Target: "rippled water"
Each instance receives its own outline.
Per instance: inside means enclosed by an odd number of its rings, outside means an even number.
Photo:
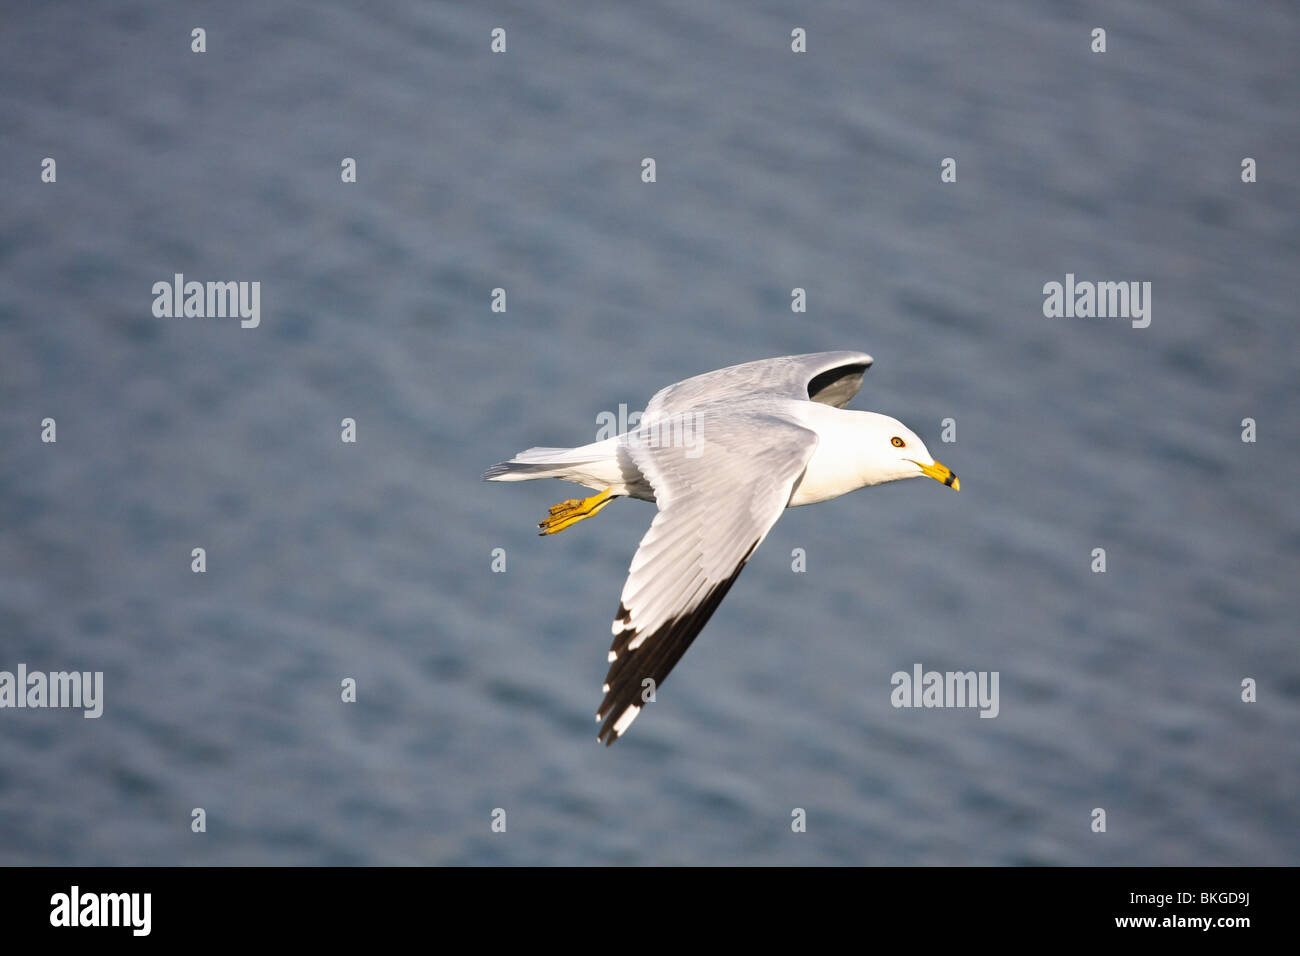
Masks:
[[[896,6],[665,3],[480,7],[283,3],[230,11],[201,4],[45,5],[8,13],[0,41],[0,668],[103,670],[106,713],[0,709],[0,861],[8,863],[819,863],[1296,864],[1300,847],[1300,659],[1295,183],[1298,14],[1291,4]],[[960,495],[926,481],[887,486],[784,515],[714,619],[625,741],[601,748],[593,720],[618,591],[653,506],[625,500],[558,538],[536,538],[534,523],[574,486],[482,484],[483,468],[529,445],[589,442],[598,416],[688,375],[758,357],[859,347],[877,358],[855,405],[901,417],[963,478]],[[1000,672],[1000,714],[892,708],[889,675],[913,666]],[[1065,278],[1152,282],[1152,324],[1042,317],[1042,285]],[[186,278],[261,282],[262,323],[153,317],[153,282]],[[788,52],[792,27],[807,28],[809,53]],[[939,183],[940,159],[957,159],[958,183]],[[508,53],[488,53],[494,26],[507,28]],[[1240,182],[1242,156],[1258,160],[1259,183]],[[357,158],[358,183],[340,184],[342,157]],[[1096,25],[1108,28],[1108,53],[1087,49]],[[355,446],[338,440],[343,417],[359,423]],[[190,53],[192,27],[207,29],[207,53]],[[57,159],[57,183],[38,181],[43,157]],[[190,573],[192,548],[207,549],[207,574]],[[808,313],[790,311],[791,288],[807,289]],[[358,703],[340,702],[342,678],[357,679]],[[1244,677],[1259,681],[1258,703],[1240,702]],[[1108,811],[1107,834],[1089,832],[1094,807]],[[492,288],[507,289],[508,312],[489,311]],[[190,833],[192,808],[206,809],[207,834]],[[1258,442],[1240,441],[1242,418],[1258,420]],[[1108,573],[1089,572],[1095,547],[1107,549]],[[644,156],[656,158],[658,182],[639,181]],[[39,442],[45,417],[57,420],[57,444]],[[792,549],[806,549],[808,573],[791,573]],[[490,572],[492,549],[506,549],[507,573]],[[807,810],[807,833],[791,833],[792,809]],[[508,811],[507,833],[490,832],[493,809]]]

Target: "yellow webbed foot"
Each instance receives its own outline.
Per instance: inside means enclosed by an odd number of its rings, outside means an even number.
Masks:
[[[548,517],[539,523],[540,535],[555,534],[597,513],[616,497],[607,490],[586,499],[569,499],[550,508]]]

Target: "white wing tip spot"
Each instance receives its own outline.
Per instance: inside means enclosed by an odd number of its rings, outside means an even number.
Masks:
[[[613,662],[617,660],[617,653],[612,650],[608,654],[608,662]]]
[[[613,726],[612,730],[615,735],[621,736],[635,719],[638,715],[640,710],[640,705],[634,705],[628,706]]]

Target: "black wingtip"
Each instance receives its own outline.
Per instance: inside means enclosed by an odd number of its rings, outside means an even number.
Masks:
[[[631,625],[631,611],[620,601],[616,621],[627,625],[612,639],[611,652],[615,655],[604,682],[608,687],[599,712],[605,721],[598,736],[608,746],[621,735],[615,731],[615,725],[629,706],[644,706],[641,696],[644,679],[651,679],[657,692],[666,678],[711,617],[738,577],[761,540],[756,538],[728,578],[716,584],[695,607],[665,623],[653,633],[647,635],[638,649],[632,650],[629,645],[638,633]]]

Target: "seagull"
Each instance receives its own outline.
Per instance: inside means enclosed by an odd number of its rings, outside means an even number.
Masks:
[[[926,475],[958,491],[959,479],[948,467],[936,461],[913,431],[887,415],[843,408],[857,393],[874,358],[858,351],[831,351],[759,360],[702,374],[659,390],[625,433],[576,448],[534,447],[491,467],[482,477],[493,482],[560,478],[598,492],[594,496],[557,503],[539,525],[541,535],[554,535],[600,512],[619,496],[655,502],[658,510],[633,559],[612,626],[613,638],[597,721],[602,723],[597,738],[609,746],[626,731],[703,628],[785,508],[824,502],[867,486]]]

